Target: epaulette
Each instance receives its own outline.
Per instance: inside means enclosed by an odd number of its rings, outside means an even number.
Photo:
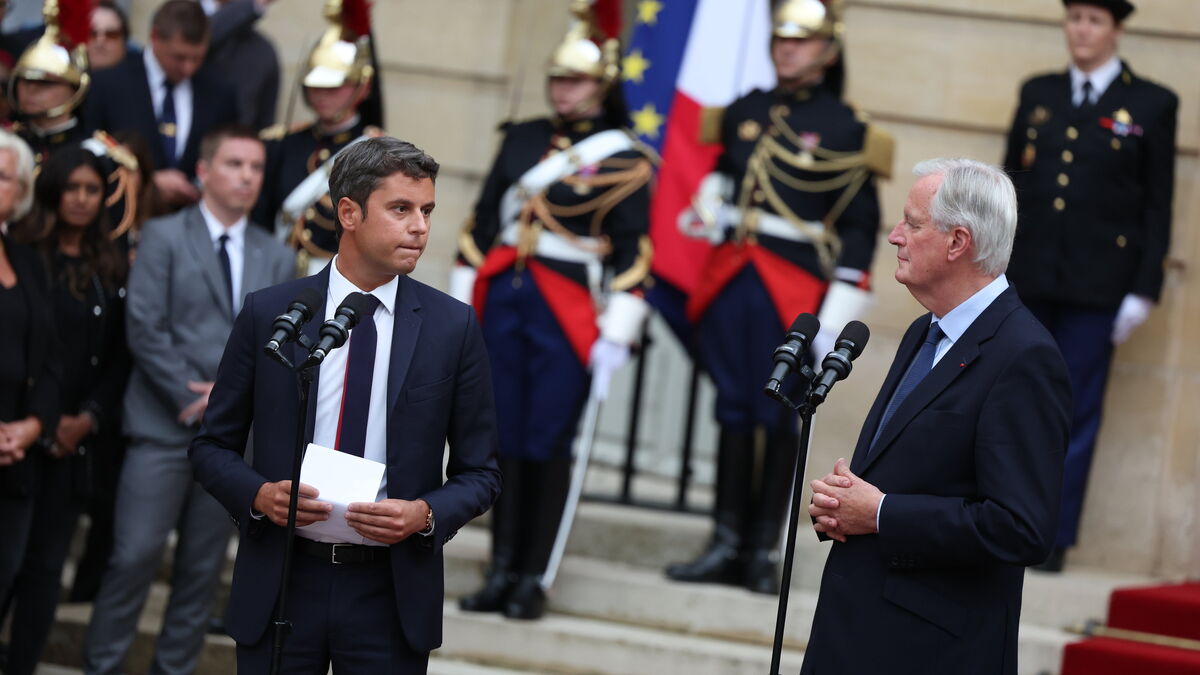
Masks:
[[[261,141],[277,141],[282,139],[287,133],[287,126],[283,124],[276,124],[265,128],[259,132],[258,137]]]
[[[702,107],[699,135],[698,141],[703,144],[714,144],[721,142],[721,130],[722,122],[725,111],[725,107]]]
[[[138,170],[139,164],[135,154],[126,146],[118,142],[108,132],[97,130],[90,139],[100,144],[95,148],[100,149],[115,162],[130,171]]]
[[[856,121],[862,124],[869,124],[871,119],[870,114],[864,110],[860,109],[856,106],[852,104],[848,104],[854,113]]]
[[[890,179],[892,175],[895,146],[895,141],[892,135],[876,125],[868,124],[866,131],[863,151],[864,161],[868,169],[879,177]]]

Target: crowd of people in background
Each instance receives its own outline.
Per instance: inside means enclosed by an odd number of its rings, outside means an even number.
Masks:
[[[275,48],[254,29],[271,0],[167,0],[155,9],[147,45],[135,46],[123,7],[109,0],[74,2],[46,1],[44,25],[0,36],[0,68],[6,93],[0,124],[0,308],[8,318],[2,340],[8,349],[0,374],[0,522],[8,540],[0,555],[0,612],[12,625],[9,642],[0,653],[0,672],[34,673],[53,624],[65,562],[82,513],[89,515],[84,551],[77,563],[67,600],[96,603],[83,657],[86,672],[120,672],[170,533],[178,531],[171,599],[154,657],[156,672],[187,673],[194,669],[210,620],[215,588],[232,528],[222,508],[194,482],[186,451],[201,422],[226,338],[245,294],[297,276],[297,252],[274,237],[275,215],[320,153],[302,140],[363,135],[357,108],[372,95],[368,54],[332,13],[327,49],[352,53],[343,73],[329,61],[304,93],[318,120],[286,130],[274,125],[280,82]],[[299,207],[303,213],[324,197],[325,185]],[[292,244],[311,240],[302,218]],[[261,222],[249,217],[262,196]]]
[[[327,9],[328,32],[312,50],[300,84],[314,121],[289,128],[276,124],[281,70],[275,49],[254,27],[273,0],[164,0],[152,17],[147,45],[137,48],[120,3],[47,0],[45,27],[0,35],[0,78],[9,94],[0,104],[0,289],[0,532],[0,618],[12,616],[12,633],[0,671],[32,674],[53,624],[65,560],[82,513],[90,525],[68,600],[96,603],[83,661],[89,674],[120,671],[170,532],[178,530],[172,593],[154,655],[155,673],[190,673],[199,656],[231,527],[221,506],[194,483],[185,451],[202,420],[225,341],[246,293],[322,269],[338,251],[337,216],[326,179],[336,154],[362,137],[380,136],[383,119],[369,28]],[[571,441],[587,401],[606,397],[608,378],[628,357],[646,320],[652,157],[628,132],[615,51],[577,2],[576,20],[546,70],[550,117],[510,126],[460,244],[451,293],[478,311],[496,382],[504,488],[492,519],[492,564],[482,590],[461,600],[463,609],[534,620],[545,612],[546,575],[568,492]],[[788,14],[792,1],[777,3],[770,48],[779,87],[751,93],[730,106],[718,131],[724,153],[679,226],[714,243],[709,275],[688,307],[697,335],[694,352],[717,384],[719,434],[713,538],[698,558],[666,569],[678,581],[727,583],[762,593],[778,592],[778,546],[797,441],[796,419],[760,394],[768,356],[797,312],[822,313],[821,354],[843,323],[864,313],[880,216],[874,177],[890,175],[891,141],[841,101],[844,73],[840,14]],[[1145,319],[1160,294],[1170,226],[1177,98],[1137,76],[1117,57],[1117,40],[1133,5],[1123,0],[1063,0],[1071,69],[1024,86],[1003,162],[1022,202],[1011,275],[1023,299],[1058,339],[1075,385],[1076,407],[1060,536],[1046,569],[1058,570],[1075,538],[1112,349]],[[569,149],[590,161],[533,172]]]

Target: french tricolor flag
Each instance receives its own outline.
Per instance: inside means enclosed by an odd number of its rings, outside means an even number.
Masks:
[[[655,248],[653,271],[658,280],[649,298],[678,333],[686,334],[683,301],[698,283],[709,248],[707,242],[682,236],[677,225],[678,215],[686,208],[704,176],[711,171],[722,147],[718,144],[700,144],[700,134],[704,108],[721,108],[754,88],[771,88],[776,80],[769,56],[770,10],[769,0],[642,0],[636,4],[636,14],[628,51],[622,63],[625,92],[634,132],[663,156],[651,209],[651,235]]]

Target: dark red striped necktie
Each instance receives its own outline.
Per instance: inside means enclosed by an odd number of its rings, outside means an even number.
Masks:
[[[339,419],[335,448],[353,455],[364,456],[368,418],[373,380],[375,358],[378,339],[374,313],[380,302],[375,296],[368,295],[371,301],[369,309],[351,332],[341,409]]]

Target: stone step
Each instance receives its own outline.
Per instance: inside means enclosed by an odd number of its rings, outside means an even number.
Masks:
[[[552,613],[535,622],[507,620],[497,615],[462,613],[452,601],[446,604],[446,640],[441,650],[448,657],[505,666],[527,672],[531,668],[557,673],[586,673],[598,675],[658,675],[674,673],[693,675],[760,675],[770,669],[771,647],[720,639]],[[795,650],[785,650],[782,662],[783,672],[797,672],[800,667],[803,654]]]
[[[56,623],[36,675],[82,675],[80,670],[84,638],[91,613],[91,606],[86,604],[63,604],[59,607]],[[153,642],[161,626],[160,618],[167,599],[168,589],[164,584],[154,583],[143,616],[138,625],[138,633],[127,660],[127,673],[146,673],[152,657]],[[195,675],[227,675],[236,672],[235,642],[229,637],[208,635],[205,640],[205,646]],[[430,675],[541,675],[549,671],[526,669],[517,671],[481,663],[472,663],[459,658],[445,658],[439,651],[431,658],[428,671]]]
[[[567,556],[548,601],[549,610],[559,614],[667,631],[677,634],[762,646],[769,653],[773,639],[778,606],[776,598],[716,584],[688,584],[669,581],[656,570],[590,558]],[[446,548],[446,594],[452,597],[477,590],[486,561],[489,537],[477,528],[467,528]],[[1037,625],[1026,613],[1020,628],[1019,647],[1020,673],[1057,673],[1064,645],[1076,637],[1058,626]],[[784,638],[785,648],[803,650],[811,628],[818,593],[812,590],[795,587],[790,595]],[[1071,593],[1060,592],[1041,599],[1048,605],[1070,599]],[[1096,579],[1072,579],[1071,586],[1085,587]]]
[[[567,548],[567,556],[615,563],[650,571],[658,576],[668,563],[692,558],[703,548],[709,535],[710,519],[701,516],[585,501],[580,506]],[[1029,570],[1025,576],[1022,618],[1027,624],[1056,628],[1080,625],[1091,619],[1104,620],[1109,594],[1116,588],[1157,584],[1161,581],[1149,577],[1070,566],[1064,572],[1055,574]],[[807,528],[799,533],[793,573],[793,591],[817,591],[830,544],[819,543]],[[446,547],[448,578],[451,565],[461,563],[450,559],[462,556],[474,558],[478,542],[469,544],[471,533],[485,530],[481,524],[470,526]]]

